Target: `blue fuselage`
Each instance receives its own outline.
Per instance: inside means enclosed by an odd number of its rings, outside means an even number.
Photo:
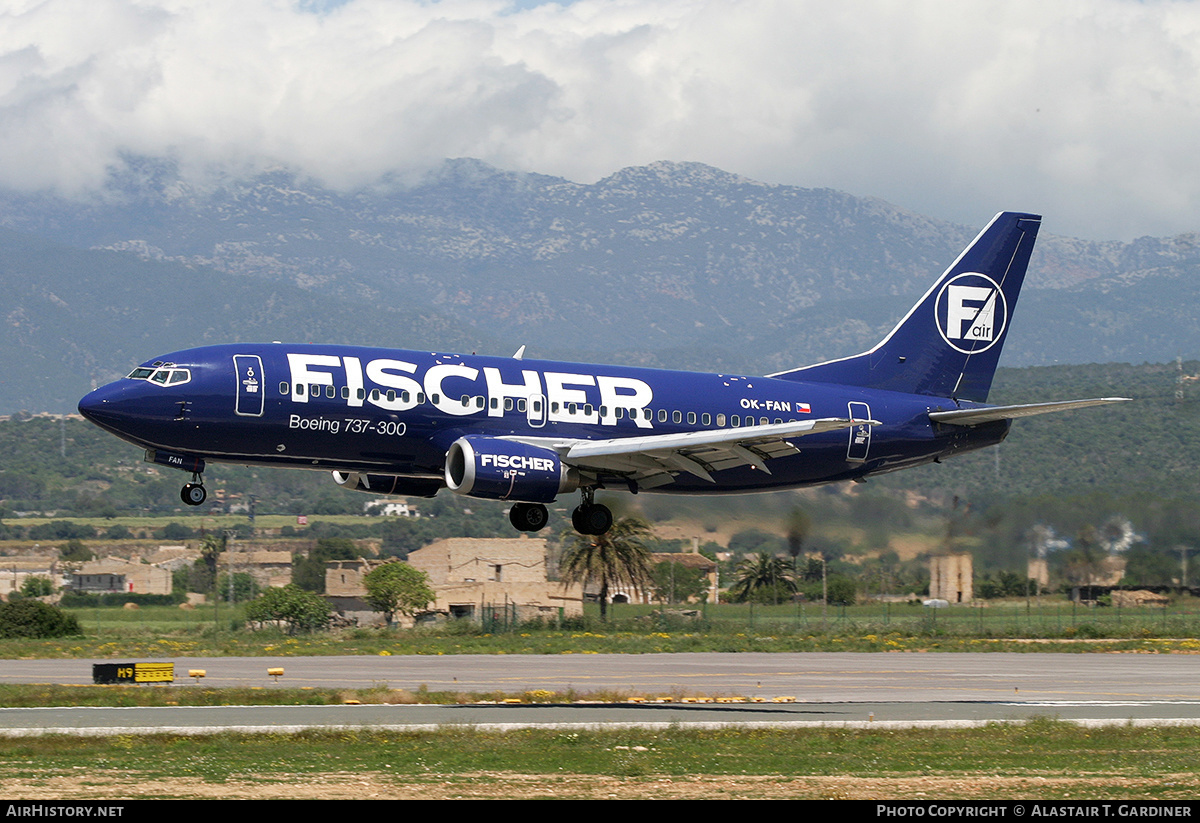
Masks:
[[[847,418],[879,422],[794,439],[797,452],[771,460],[769,473],[747,464],[713,472],[711,481],[683,471],[652,491],[690,493],[732,493],[807,486],[901,469],[1000,442],[1008,432],[1008,420],[971,428],[932,424],[927,412],[964,407],[946,398],[785,379],[355,347],[269,343],[213,346],[176,352],[149,361],[129,376],[93,391],[80,402],[80,410],[95,423],[130,442],[179,460],[180,469],[192,460],[383,474],[434,482],[443,476],[449,446],[463,436],[601,440],[721,429],[824,418]],[[620,476],[599,476],[599,485],[620,481]]]

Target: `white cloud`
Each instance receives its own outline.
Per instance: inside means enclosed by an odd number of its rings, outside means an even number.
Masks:
[[[798,0],[587,0],[564,5],[494,0],[307,0],[0,0],[0,185],[80,191],[97,186],[124,152],[177,157],[193,175],[214,167],[237,171],[285,163],[332,185],[350,187],[449,157],[471,155],[503,167],[595,180],[620,168],[661,159],[702,161],[764,181],[842,189],[974,225],[1003,207],[1044,212],[1048,231],[1109,238],[1200,229],[1200,171],[1193,139],[1200,129],[1200,5],[1190,2],[978,0],[965,5],[929,0],[827,3]]]

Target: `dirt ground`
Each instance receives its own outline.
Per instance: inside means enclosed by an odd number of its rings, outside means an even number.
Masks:
[[[160,798],[193,799],[623,799],[828,799],[868,800],[1015,799],[1084,799],[1129,798],[1153,792],[1155,800],[1193,799],[1200,794],[1200,776],[1189,774],[1153,779],[1057,776],[1004,778],[985,776],[866,778],[851,776],[780,777],[776,776],[662,776],[610,777],[590,775],[541,775],[497,773],[410,776],[385,774],[269,774],[217,783],[194,778],[159,778],[143,780],[134,775],[99,772],[85,776],[57,774],[17,778],[0,776],[0,796],[15,800],[114,800]]]

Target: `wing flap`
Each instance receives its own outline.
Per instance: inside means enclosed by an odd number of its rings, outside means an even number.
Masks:
[[[588,440],[576,440],[563,454],[564,459],[574,461],[596,456],[635,453],[653,454],[657,452],[669,452],[730,444],[753,446],[782,440],[788,437],[797,437],[846,428],[860,424],[879,425],[879,421],[866,421],[843,418],[824,418],[815,420],[659,435],[653,435],[592,441]]]
[[[592,441],[576,439],[513,437],[510,439],[554,449],[565,463],[585,472],[618,474],[637,481],[640,486],[649,488],[671,482],[675,474],[687,473],[714,483],[713,472],[749,464],[770,474],[766,460],[800,452],[788,439],[863,425],[880,425],[878,421],[843,418],[824,418],[812,420],[660,435],[650,435]]]

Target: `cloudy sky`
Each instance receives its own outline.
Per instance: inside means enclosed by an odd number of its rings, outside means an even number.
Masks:
[[[759,180],[875,196],[935,217],[976,226],[1002,208],[1043,212],[1047,231],[1103,240],[1200,231],[1200,3],[1121,0],[897,0],[890,2],[775,0],[583,0],[553,4],[504,0],[0,0],[0,186],[86,193],[103,184],[107,170],[130,154],[173,157],[195,178],[285,165],[341,189],[364,185],[384,174],[415,172],[444,157],[477,157],[498,166],[593,182],[621,168],[662,159],[700,161]]]

